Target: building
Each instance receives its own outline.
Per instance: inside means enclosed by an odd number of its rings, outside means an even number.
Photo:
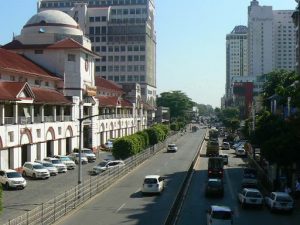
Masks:
[[[276,69],[281,69],[294,70],[296,61],[296,30],[293,24],[292,18],[293,10],[273,10],[271,6],[260,6],[258,0],[252,0],[250,5],[248,8],[248,56],[249,76],[259,76],[270,72]]]
[[[1,90],[0,99],[0,168],[20,168],[24,162],[60,154],[65,155],[71,152],[75,148],[79,148],[79,139],[83,139],[81,147],[89,147],[96,151],[108,139],[120,137],[134,133],[145,128],[147,124],[147,113],[137,99],[132,99],[135,103],[127,100],[122,89],[117,85],[95,76],[94,71],[95,60],[100,57],[91,50],[91,42],[83,33],[74,19],[67,14],[57,10],[48,10],[35,14],[24,26],[20,35],[16,36],[13,41],[0,48],[0,86]],[[83,123],[83,133],[79,134],[79,118],[88,118]]]
[[[40,0],[38,3],[38,11],[42,11],[52,9],[59,10],[67,13],[77,21],[83,31],[84,35],[88,36],[91,41],[92,46],[92,50],[102,57],[95,60],[95,72],[97,76],[101,76],[117,83],[136,83],[140,84],[143,102],[155,107],[156,97],[156,36],[154,24],[155,12],[154,0],[98,0],[92,1],[84,0],[80,1],[74,0]]]
[[[300,18],[299,13],[300,7],[300,3],[299,1],[295,1],[299,3],[298,4],[295,10],[292,15],[293,21],[296,28],[296,66],[298,74],[300,74],[300,62],[299,64],[300,56],[300,28],[299,30],[300,24]]]
[[[248,39],[247,41],[248,34],[248,30],[246,26],[241,26],[241,25],[234,28],[231,33],[226,35],[226,83],[225,98],[229,100],[232,98],[232,91],[231,86],[232,88],[231,80],[233,76],[248,76]]]

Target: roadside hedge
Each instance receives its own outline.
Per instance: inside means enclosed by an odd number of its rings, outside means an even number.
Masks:
[[[164,141],[167,137],[169,133],[169,127],[166,125],[158,124],[152,127],[128,136],[116,139],[114,142],[112,152],[113,156],[117,159],[125,159],[136,154],[137,154],[145,149],[150,145],[154,145],[161,141]]]

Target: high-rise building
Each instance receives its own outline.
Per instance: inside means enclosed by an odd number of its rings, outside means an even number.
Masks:
[[[86,36],[88,36],[92,43],[92,50],[99,54],[102,58],[95,61],[95,74],[102,77],[120,84],[133,83],[140,83],[142,96],[144,103],[154,106],[156,97],[156,36],[154,24],[154,19],[155,11],[154,0],[96,0],[92,1],[84,0],[80,1],[74,0],[40,0],[38,4],[38,10],[41,11],[52,9],[59,10],[67,13],[77,21]]]
[[[231,33],[226,35],[226,99],[230,99],[232,92],[232,86],[231,81],[233,76],[247,76],[248,74],[248,49],[247,30],[247,26],[243,26],[239,25],[241,26],[236,26],[232,31]]]
[[[296,61],[296,30],[293,24],[292,18],[293,10],[273,10],[271,6],[260,6],[258,0],[252,0],[250,5],[248,8],[248,44],[249,76],[259,76],[270,72],[276,69],[281,69],[294,70]]]

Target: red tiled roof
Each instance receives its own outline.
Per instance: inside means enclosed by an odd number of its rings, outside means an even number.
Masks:
[[[118,103],[118,97],[116,96],[99,96],[97,97],[99,100],[99,106],[102,107],[113,107],[120,106],[126,108],[132,108],[132,102],[131,104],[128,100],[122,99],[120,99]]]
[[[24,88],[25,82],[17,82],[1,81],[0,84],[0,100],[3,101],[15,101],[19,100],[17,97],[17,96],[21,91]]]
[[[71,38],[66,38],[64,39],[59,41],[53,44],[33,45],[25,45],[21,43],[21,42],[17,40],[13,40],[13,41],[3,46],[2,47],[2,48],[10,50],[23,49],[82,49],[96,56],[100,56],[86,48],[82,45],[73,39]]]
[[[123,89],[117,84],[111,81],[105,79],[99,76],[96,76],[95,79],[95,86],[97,86],[97,88],[101,90],[105,90],[114,92],[123,93]]]
[[[35,103],[39,103],[58,104],[72,104],[72,102],[66,98],[63,94],[55,90],[48,89],[42,88],[32,87],[32,90],[35,96],[34,101]]]
[[[59,80],[61,79],[57,77],[56,76],[40,66],[36,64],[24,56],[4,49],[0,47],[0,70],[4,70],[6,71],[31,75]]]

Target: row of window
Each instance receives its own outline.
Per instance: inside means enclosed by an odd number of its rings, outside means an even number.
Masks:
[[[136,15],[147,14],[147,9],[145,8],[132,8],[128,9],[127,8],[123,9],[112,9],[111,11],[111,15]]]
[[[89,27],[89,34],[92,35],[106,35],[107,31],[107,27],[105,26],[98,26],[94,27]]]
[[[143,75],[132,75],[124,76],[126,75],[121,75],[119,76],[108,76],[107,79],[115,82],[127,82],[125,81],[130,82],[145,82],[145,76]]]
[[[89,39],[90,37],[91,42],[107,42],[107,41],[111,43],[114,42],[122,43],[135,42],[145,42],[145,35],[114,35],[106,37],[107,36],[95,37],[91,36],[96,34],[89,34]]]
[[[97,1],[85,1],[87,2],[89,6],[103,6],[120,5],[131,5],[142,4],[146,4],[147,2],[147,0],[99,0]],[[49,1],[50,2],[41,2],[41,8],[45,8],[62,7],[74,7],[76,2],[70,2],[66,1],[56,2],[58,1],[53,2]]]
[[[129,52],[137,52],[139,51],[144,52],[145,50],[145,45],[129,45],[128,44],[127,49],[125,45],[120,45],[122,46],[117,45],[115,46],[94,46],[92,47],[92,51],[99,52],[126,52],[126,49]]]
[[[113,65],[115,66],[110,65],[108,66],[95,66],[95,72],[128,72],[144,72],[145,70],[145,65]]]
[[[141,24],[141,23],[143,24],[147,22],[147,18],[111,18],[110,23],[113,24]]]
[[[127,57],[127,61],[129,62],[136,61],[134,62],[141,61],[145,61],[145,55],[128,55]],[[108,61],[109,62],[126,62],[126,56],[109,56],[107,57]],[[102,57],[102,61],[106,62],[106,57]]]

